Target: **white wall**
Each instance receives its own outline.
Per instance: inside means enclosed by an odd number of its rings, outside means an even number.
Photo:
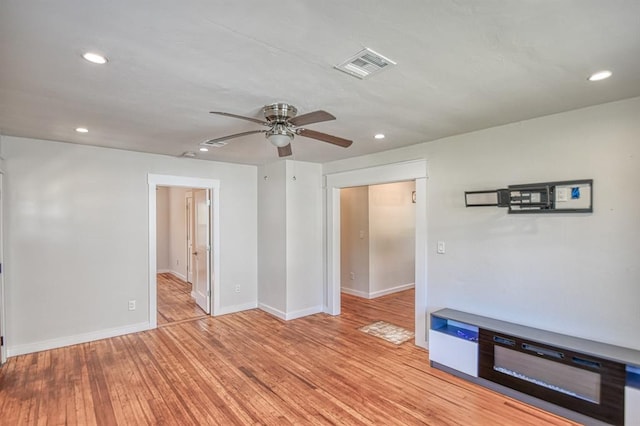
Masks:
[[[286,182],[286,166],[284,160],[260,166],[258,173],[258,223],[259,265],[258,274],[259,278],[258,301],[261,308],[281,317],[286,311]]]
[[[190,188],[158,186],[156,194],[157,250],[157,272],[169,272],[186,281],[187,277],[187,271],[186,228],[187,224],[186,211],[186,201],[185,197]]]
[[[341,288],[344,292],[362,297],[369,298],[369,189],[366,185],[359,187],[345,188],[340,190],[340,222],[341,230],[340,234],[341,242]],[[351,274],[353,272],[353,280]]]
[[[640,349],[640,340],[633,338],[640,328],[640,284],[640,264],[637,259],[640,248],[640,198],[636,196],[640,173],[638,162],[640,155],[640,97],[601,105],[507,125],[377,154],[324,164],[325,174],[426,157],[429,166],[427,188],[427,311],[447,307],[572,335]],[[464,191],[501,188],[511,184],[575,179],[594,178],[594,214],[508,215],[503,208],[464,208]],[[446,242],[447,254],[436,255],[436,245],[439,240]]]
[[[149,224],[147,175],[151,173],[216,179],[220,180],[220,304],[225,311],[232,311],[239,307],[255,307],[257,296],[257,202],[256,167],[186,159],[71,144],[11,137],[4,137],[1,146],[6,168],[5,195],[5,245],[12,248],[5,253],[7,329],[7,342],[12,355],[71,342],[144,327],[149,318],[148,295],[148,236]],[[137,309],[129,312],[126,305],[129,299],[137,299]],[[243,285],[240,294],[234,291],[236,283]]]
[[[323,293],[322,176],[322,165],[288,160],[282,160],[260,167],[258,180],[259,194],[259,226],[259,307],[264,310],[283,319],[291,319],[322,311]]]
[[[170,212],[169,225],[170,244],[168,257],[170,265],[170,270],[177,276],[186,281],[187,279],[187,250],[186,246],[187,232],[186,201],[186,194],[189,188],[175,187],[169,187],[169,208]]]
[[[159,272],[166,272],[170,271],[170,220],[169,197],[169,187],[158,187],[156,194],[156,226],[157,252],[156,267]]]
[[[0,263],[5,267],[4,256],[4,240],[3,236],[4,228],[3,212],[4,198],[4,161],[0,155]],[[0,274],[0,336],[6,336],[5,325],[6,325],[5,312],[5,304],[6,306],[4,287],[4,274]],[[0,348],[0,363],[5,363],[7,355],[6,350],[6,345],[2,345]],[[2,138],[0,135],[0,154],[1,152]]]
[[[415,189],[415,181],[409,181],[340,189],[341,243],[341,288],[344,292],[366,298],[374,298],[413,287],[415,274],[415,205],[412,201],[412,193]]]
[[[322,166],[318,164],[286,160],[286,178],[287,196],[286,202],[287,280],[287,318],[295,318],[314,313],[321,312],[323,308],[323,245],[322,206]]]
[[[369,262],[370,266],[369,277],[369,297],[374,297],[409,288],[414,285],[415,269],[415,205],[412,201],[412,193],[415,189],[415,182],[411,181],[369,186]]]

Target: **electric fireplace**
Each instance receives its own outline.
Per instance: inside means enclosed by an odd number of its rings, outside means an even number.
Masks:
[[[626,366],[620,363],[525,339],[495,332],[490,330],[479,329],[479,365],[478,373],[480,377],[549,402],[614,425],[624,425],[624,411]]]

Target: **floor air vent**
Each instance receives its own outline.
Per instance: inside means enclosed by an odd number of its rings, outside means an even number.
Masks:
[[[335,68],[348,74],[360,79],[365,79],[390,67],[396,65],[395,62],[379,54],[368,48],[366,48],[356,54],[340,64],[335,66]]]

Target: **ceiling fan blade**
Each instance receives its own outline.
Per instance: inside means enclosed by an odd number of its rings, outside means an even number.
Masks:
[[[268,123],[264,121],[257,119],[249,117],[242,116],[230,113],[224,112],[212,111],[209,113],[214,114],[221,115],[235,118],[249,121],[264,125],[268,125]]]
[[[283,147],[278,147],[278,153],[279,157],[284,157],[292,155],[292,148],[290,142],[289,144]]]
[[[212,139],[206,141],[201,143],[200,145],[211,145],[217,142],[225,141],[226,140],[240,137],[253,134],[260,133],[264,133],[268,130],[255,130],[251,131],[243,132],[226,136],[218,138]]]
[[[326,142],[346,148],[350,146],[354,142],[343,138],[312,130],[306,129],[299,129],[295,132],[299,135],[319,140]]]
[[[325,111],[321,110],[317,110],[312,112],[301,115],[288,120],[291,125],[296,126],[300,126],[320,122],[328,121],[337,119],[336,117],[329,113]]]

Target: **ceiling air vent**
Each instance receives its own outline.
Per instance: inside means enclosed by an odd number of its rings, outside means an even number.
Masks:
[[[365,48],[339,65],[336,65],[335,68],[348,74],[360,79],[365,79],[390,67],[396,65],[395,62],[379,54],[368,48]]]

